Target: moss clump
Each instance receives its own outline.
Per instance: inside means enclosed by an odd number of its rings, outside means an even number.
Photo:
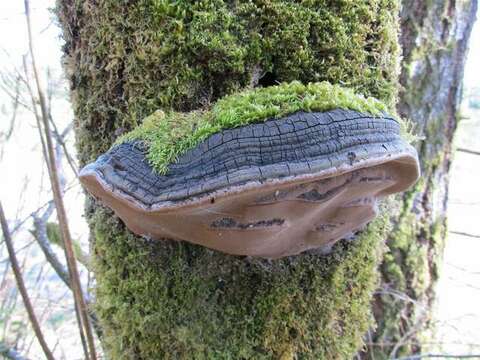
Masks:
[[[188,111],[207,106],[224,96],[252,86],[297,81],[304,83],[325,81],[351,88],[367,97],[372,96],[394,108],[397,90],[398,49],[397,38],[397,17],[398,5],[396,0],[322,1],[310,0],[302,2],[279,0],[239,1],[235,2],[218,0],[184,1],[142,0],[130,3],[114,0],[106,0],[86,6],[81,0],[59,1],[57,10],[64,32],[67,70],[69,74],[77,123],[76,132],[80,161],[84,163],[92,161],[111,146],[118,134],[133,129],[147,116],[158,109]]]
[[[361,345],[361,338],[371,324],[371,316],[367,310],[377,281],[376,265],[381,252],[383,239],[389,230],[389,221],[385,216],[375,220],[353,243],[339,242],[329,256],[322,256],[312,253],[274,261],[228,256],[202,247],[176,242],[142,240],[125,231],[121,223],[108,212],[101,210],[91,219],[96,239],[96,255],[95,268],[98,280],[96,311],[105,332],[105,344],[111,358],[118,359],[308,359],[349,359]]]
[[[387,106],[372,97],[366,98],[361,95],[355,94],[353,90],[334,85],[327,82],[303,84],[298,81],[275,86],[244,91],[238,94],[227,96],[221,99],[209,110],[199,110],[188,113],[166,112],[158,111],[146,118],[140,126],[120,138],[117,143],[134,140],[143,140],[149,147],[147,158],[155,170],[160,173],[166,173],[169,164],[175,161],[177,157],[207,138],[208,136],[226,129],[263,121],[300,111],[326,111],[338,108],[353,110],[377,115],[387,111]]]
[[[397,36],[398,0],[298,1],[280,0],[230,1],[217,0],[183,1],[149,0],[125,1],[111,0],[95,1],[58,1],[59,18],[64,31],[66,61],[75,114],[78,155],[82,164],[92,161],[110,148],[120,135],[133,129],[156,110],[186,112],[209,107],[223,97],[247,88],[296,81],[303,83],[326,81],[353,89],[357,93],[377,98],[392,109],[396,100],[398,51]],[[329,359],[352,358],[369,323],[369,303],[375,282],[379,248],[385,229],[377,222],[371,225],[357,243],[341,243],[329,257],[307,254],[270,263],[230,256],[189,244],[164,241],[148,242],[127,231],[118,219],[94,202],[90,202],[86,212],[96,239],[93,247],[97,286],[96,307],[109,357],[143,359],[250,359],[270,358]]]

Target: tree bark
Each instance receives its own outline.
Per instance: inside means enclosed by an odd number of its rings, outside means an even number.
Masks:
[[[422,177],[416,187],[403,196],[403,207],[394,229],[387,239],[388,250],[381,266],[382,276],[381,285],[376,295],[374,309],[377,327],[368,341],[372,343],[364,358],[392,358],[428,351],[428,345],[423,345],[421,340],[430,335],[432,308],[435,298],[435,285],[438,279],[446,235],[449,171],[452,158],[452,141],[459,118],[463,73],[470,35],[477,11],[477,0],[464,1],[446,0],[435,1],[403,0],[401,14],[401,33],[400,40],[403,57],[400,78],[401,89],[398,110],[401,116],[411,120],[417,133],[424,138],[416,145],[422,165]]]
[[[409,252],[398,260],[396,254],[404,249],[398,244],[412,238],[422,245],[414,261],[424,261],[441,247],[429,241],[444,236],[443,218],[430,217],[433,190],[424,184],[436,184],[435,202],[445,203],[446,184],[437,182],[448,171],[447,156],[455,121],[455,110],[451,119],[439,118],[434,111],[423,117],[412,116],[422,130],[434,123],[427,134],[434,134],[419,146],[422,155],[430,159],[432,145],[441,159],[433,165],[424,165],[424,180],[403,199],[387,202],[388,209],[352,242],[341,241],[328,257],[310,253],[273,261],[226,255],[198,246],[171,241],[151,241],[134,236],[112,213],[92,198],[88,198],[86,212],[95,240],[93,247],[97,288],[96,311],[104,331],[104,345],[111,358],[280,359],[351,358],[361,346],[363,336],[371,324],[370,304],[378,279],[377,270],[391,223],[398,225],[389,239],[390,250],[383,265],[383,284],[393,284],[392,275],[412,270],[403,266]],[[76,117],[76,135],[79,158],[83,165],[107,150],[119,135],[133,128],[147,115],[158,109],[186,111],[209,105],[224,95],[247,87],[272,85],[279,81],[326,81],[351,87],[364,95],[377,97],[393,108],[397,93],[397,24],[398,2],[393,0],[344,2],[320,1],[291,2],[286,0],[237,2],[214,0],[174,2],[166,1],[89,1],[61,0],[57,9],[65,40],[65,59]],[[397,309],[382,297],[377,302],[378,338],[384,335],[382,320]],[[429,216],[419,216],[411,228],[407,211],[419,202],[429,210]],[[455,106],[463,53],[455,52],[459,65],[452,70],[458,86],[452,85],[451,106]],[[405,60],[413,64],[411,53],[416,43],[407,41],[403,35]],[[417,82],[403,67],[402,85],[412,87]],[[404,95],[401,108],[403,114],[410,114],[408,96]],[[437,146],[436,132],[444,128],[449,131]],[[423,99],[425,89],[419,89],[413,100]],[[426,63],[434,60],[429,48]],[[459,32],[468,37],[468,26]],[[429,229],[428,235],[416,236]],[[421,287],[426,294],[432,289]],[[414,284],[421,280],[408,278]]]

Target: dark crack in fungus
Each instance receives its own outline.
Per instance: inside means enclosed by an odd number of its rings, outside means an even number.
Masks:
[[[130,230],[138,234],[156,239],[168,238],[187,241],[231,254],[277,258],[297,254],[310,249],[327,250],[337,241],[359,230],[376,216],[377,200],[387,195],[403,191],[415,183],[419,175],[418,159],[415,149],[403,139],[398,121],[384,113],[378,116],[352,110],[335,109],[326,111],[308,112],[300,111],[280,117],[221,131],[208,137],[178,157],[168,168],[166,174],[158,174],[147,160],[148,145],[141,141],[131,140],[117,145],[81,170],[80,178],[87,190],[116,212]]]

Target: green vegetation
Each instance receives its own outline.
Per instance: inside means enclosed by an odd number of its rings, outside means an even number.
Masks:
[[[324,81],[352,89],[356,94],[379,99],[391,110],[396,103],[398,62],[397,25],[398,0],[299,1],[279,0],[231,1],[213,0],[187,1],[143,0],[128,2],[113,0],[90,2],[58,1],[59,18],[64,30],[66,59],[75,111],[78,154],[82,164],[93,161],[121,136],[135,128],[149,115],[161,108],[165,113],[154,115],[176,121],[171,112],[187,116],[202,115],[201,109],[222,109],[222,98],[251,88],[295,81],[305,84]],[[377,279],[377,268],[388,226],[384,217],[375,221],[353,243],[341,242],[328,257],[311,253],[272,262],[227,255],[187,243],[148,240],[135,236],[111,213],[90,197],[86,213],[95,236],[93,252],[97,290],[95,307],[104,332],[103,341],[110,359],[351,359],[362,343],[362,337],[371,323],[370,302]],[[186,130],[178,125],[172,137],[177,138]],[[191,119],[181,119],[179,123],[192,127]],[[240,109],[234,100],[228,107]]]
[[[398,62],[397,25],[397,0],[389,0],[328,2],[312,0],[299,2],[280,0],[267,0],[234,2],[218,0],[184,1],[142,0],[129,4],[114,0],[106,0],[91,6],[85,6],[83,1],[76,0],[69,2],[58,2],[57,11],[64,30],[66,61],[71,83],[73,105],[78,122],[76,132],[79,157],[83,164],[94,160],[109,148],[119,135],[133,129],[145,118],[157,110],[186,112],[209,106],[220,98],[250,87],[296,81],[303,83],[326,81],[353,89],[356,93],[377,98],[393,109],[396,101]]]
[[[388,216],[382,216],[369,225],[354,243],[340,242],[327,257],[313,253],[272,261],[229,256],[198,246],[170,241],[141,241],[131,233],[126,233],[121,222],[102,209],[91,219],[96,239],[95,272],[103,275],[97,286],[96,312],[105,331],[104,337],[111,359],[294,359],[298,353],[305,359],[349,359],[361,345],[361,337],[373,323],[369,309],[372,293],[377,285],[378,275],[376,268],[383,249],[383,240],[390,229]]]
[[[372,97],[368,98],[355,94],[353,90],[334,85],[327,82],[303,84],[297,81],[265,88],[259,88],[224,97],[220,100],[209,110],[199,110],[186,113],[157,111],[145,119],[140,126],[120,138],[117,143],[133,140],[143,140],[149,147],[147,158],[154,169],[160,173],[165,173],[169,166],[177,157],[204,140],[209,136],[222,130],[279,117],[299,111],[325,111],[340,108],[353,110],[377,115],[387,111],[387,106]]]
[[[394,227],[387,237],[387,249],[381,266],[382,284],[386,284],[382,294],[376,301],[377,307],[382,309],[382,313],[377,322],[376,341],[384,346],[372,348],[370,352],[373,357],[382,359],[391,357],[391,352],[393,348],[390,344],[401,344],[396,350],[396,357],[407,356],[427,345],[421,345],[422,337],[429,330],[431,313],[427,310],[432,304],[435,284],[439,276],[440,268],[446,237],[446,227],[444,214],[439,214],[430,222],[425,222],[424,215],[412,210],[422,196],[434,197],[432,193],[438,189],[438,180],[431,175],[443,164],[445,154],[437,151],[436,156],[422,162],[423,172],[422,177],[415,186],[403,195],[401,207],[395,215],[396,223]],[[411,329],[415,329],[416,333],[413,341],[401,342],[405,335]],[[427,128],[433,136],[437,130]]]

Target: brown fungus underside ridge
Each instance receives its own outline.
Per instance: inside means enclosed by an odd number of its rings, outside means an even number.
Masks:
[[[116,212],[129,228],[137,234],[157,239],[168,238],[188,241],[231,254],[277,258],[296,254],[313,249],[327,251],[337,241],[360,229],[375,217],[377,199],[393,193],[404,191],[415,182],[419,175],[417,153],[401,136],[398,121],[386,115],[377,117],[355,111],[338,109],[324,112],[299,112],[277,119],[227,130],[214,134],[179,158],[164,176],[155,173],[145,157],[147,149],[141,142],[129,142],[117,145],[82,170],[79,178],[88,190]]]

